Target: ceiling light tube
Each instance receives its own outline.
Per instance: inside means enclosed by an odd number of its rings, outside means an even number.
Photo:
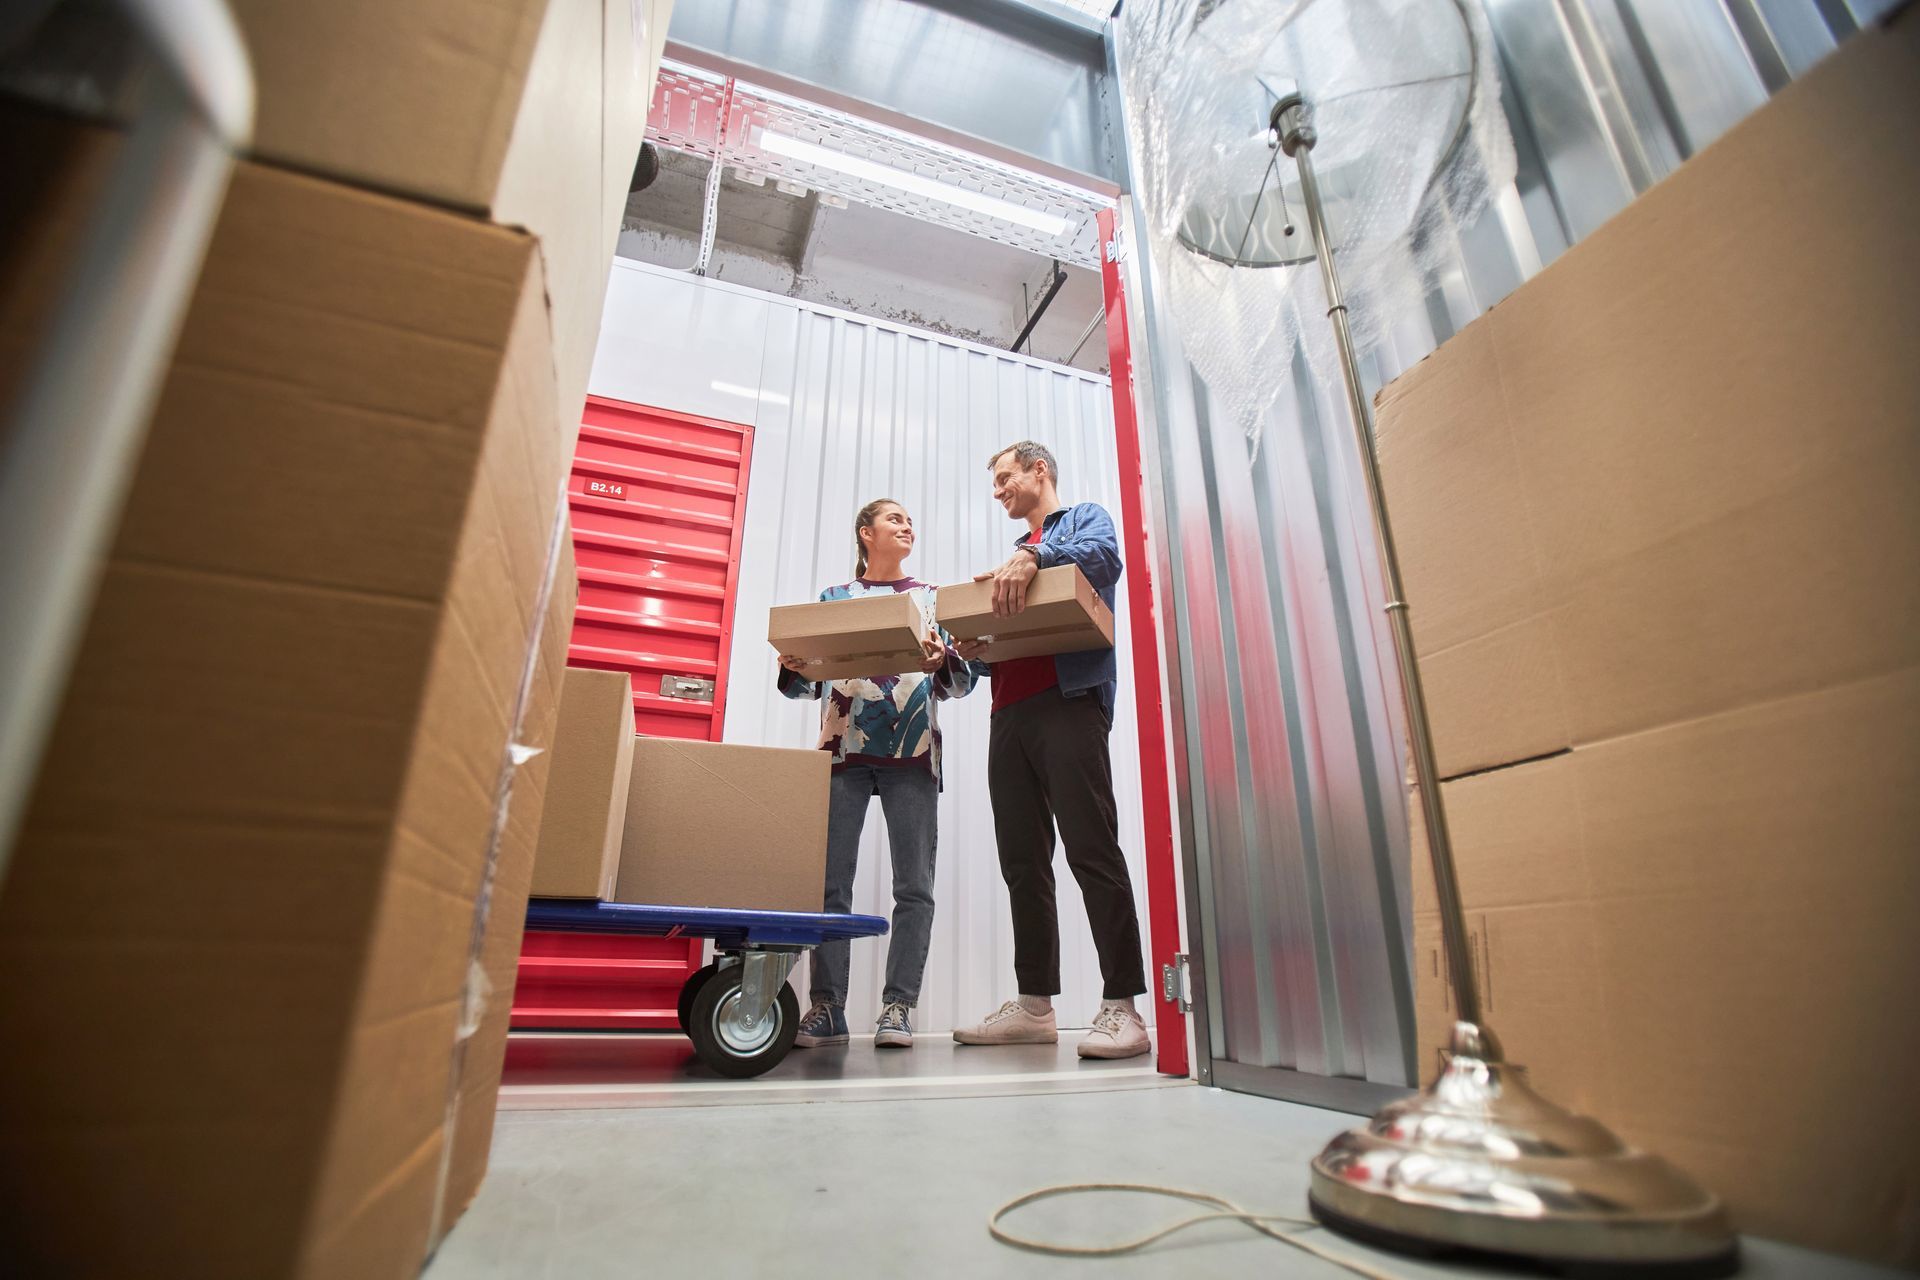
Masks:
[[[1064,236],[1073,228],[1072,220],[906,170],[852,155],[768,129],[758,136],[759,147],[772,154],[829,169],[864,181],[913,194],[1026,227],[1050,236]]]

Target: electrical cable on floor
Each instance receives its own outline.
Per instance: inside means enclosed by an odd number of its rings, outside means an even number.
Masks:
[[[1320,1230],[1318,1222],[1286,1215],[1251,1213],[1224,1199],[1208,1194],[1153,1185],[1112,1183],[1084,1183],[1046,1187],[1023,1195],[998,1208],[989,1218],[989,1230],[994,1239],[1006,1245],[1038,1253],[1074,1257],[1110,1257],[1138,1251],[1184,1229],[1214,1221],[1236,1220],[1274,1239],[1369,1280],[1399,1280],[1403,1278],[1342,1257],[1294,1233],[1267,1224],[1286,1223],[1309,1230]],[[1111,1245],[1091,1246],[1069,1245],[1014,1235],[999,1225],[1007,1214],[1041,1200],[1073,1194],[1108,1192],[1171,1197],[1218,1208],[1218,1212],[1195,1215],[1138,1238]]]

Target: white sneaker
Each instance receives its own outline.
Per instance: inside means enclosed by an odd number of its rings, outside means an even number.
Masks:
[[[975,1045],[997,1045],[1055,1043],[1058,1039],[1056,1017],[1051,1007],[1042,1015],[1032,1013],[1016,1000],[1009,1000],[978,1024],[953,1030],[953,1038],[957,1043]]]
[[[1103,1005],[1095,1019],[1091,1030],[1077,1048],[1081,1058],[1122,1059],[1146,1054],[1151,1046],[1142,1017],[1129,1006]]]

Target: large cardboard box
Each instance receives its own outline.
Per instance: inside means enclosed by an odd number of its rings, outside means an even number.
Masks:
[[[1915,660],[1920,598],[1920,504],[1914,501],[1920,394],[1920,305],[1909,283],[1920,274],[1919,177],[1906,108],[1920,108],[1920,23],[1910,16],[1888,32],[1869,29],[1380,393],[1379,447],[1444,777],[1897,670]],[[1806,166],[1794,180],[1820,200],[1777,199],[1777,165],[1790,153]]]
[[[635,739],[616,901],[634,903],[809,912],[822,911],[831,762],[828,752],[717,744],[709,742],[643,737]]]
[[[531,236],[269,167],[238,169],[149,431],[0,897],[0,1165],[23,1172],[0,1198],[0,1227],[13,1266],[38,1275],[133,1275],[181,1258],[200,1276],[415,1276],[428,1246],[482,888],[495,873],[501,806],[514,766],[509,746],[555,554],[568,431],[555,412],[545,289]],[[113,151],[110,135],[68,131],[81,151]],[[47,298],[5,316],[44,315]]]
[[[1907,988],[1920,965],[1920,605],[1920,301],[1909,283],[1920,274],[1920,168],[1907,122],[1920,114],[1920,24],[1909,15],[1890,30],[1863,33],[1381,394],[1380,442],[1443,765],[1472,947],[1491,1022],[1548,1095],[1616,1124],[1628,1139],[1670,1156],[1725,1196],[1743,1230],[1908,1265],[1920,1264],[1920,1171],[1905,1064],[1920,1054]],[[1416,839],[1416,977],[1428,1077],[1448,1019],[1438,928],[1423,841]],[[1777,198],[1779,164],[1787,154],[1818,205]]]
[[[610,899],[614,893],[627,810],[634,732],[631,676],[626,672],[567,667],[548,791],[550,799],[541,822],[532,886],[532,896]]]
[[[502,1075],[527,906],[536,865],[536,850],[553,807],[565,801],[553,784],[557,776],[567,650],[579,594],[569,526],[562,533],[550,596],[540,634],[523,715],[513,740],[526,760],[512,773],[499,855],[485,901],[477,971],[470,971],[460,1032],[468,1036],[457,1053],[451,1140],[444,1146],[446,1164],[435,1212],[433,1241],[437,1244],[475,1198],[486,1171]]]
[[[920,671],[926,657],[922,641],[934,633],[925,592],[911,591],[834,601],[823,601],[770,608],[768,641],[779,654],[810,660],[805,677],[816,681]]]
[[[531,231],[540,241],[555,318],[557,393],[563,416],[577,417],[583,404],[605,289],[634,165],[642,139],[673,0],[503,0],[478,6],[464,0],[336,0],[319,4],[290,4],[282,0],[235,0],[233,7],[254,67],[258,95],[255,152],[283,164],[470,211]]]
[[[992,611],[992,582],[968,582],[940,588],[938,595],[937,619],[956,639],[992,638],[983,660],[989,662],[1113,647],[1113,615],[1077,566],[1062,565],[1040,570],[1030,585],[1025,608],[1019,615],[998,618]]]

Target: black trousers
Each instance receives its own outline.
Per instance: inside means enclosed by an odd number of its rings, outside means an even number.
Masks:
[[[992,713],[988,774],[1001,870],[1011,898],[1018,989],[1023,995],[1050,996],[1060,992],[1059,937],[1053,855],[1056,822],[1069,868],[1080,886],[1100,962],[1106,999],[1126,999],[1146,992],[1139,925],[1128,871],[1120,846],[1108,748],[1111,717],[1092,694],[1068,698],[1056,687]]]

